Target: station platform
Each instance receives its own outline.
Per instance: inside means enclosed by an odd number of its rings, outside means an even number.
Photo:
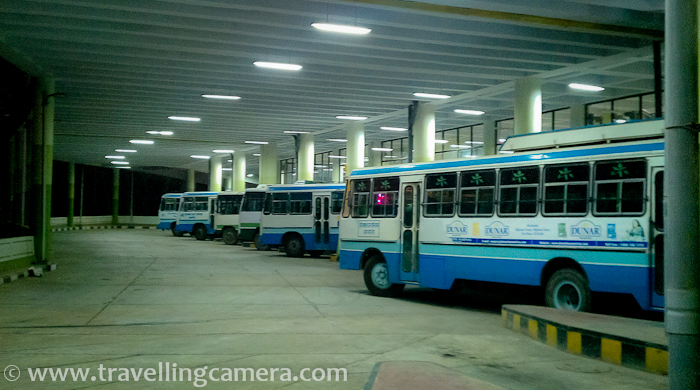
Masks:
[[[663,375],[668,375],[668,342],[663,322],[650,321],[614,316],[559,310],[546,307],[523,305],[503,305],[502,310],[502,320],[505,327],[520,332],[560,350],[574,354],[581,355],[626,367]]]

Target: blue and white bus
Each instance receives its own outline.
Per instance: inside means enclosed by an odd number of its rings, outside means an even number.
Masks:
[[[213,236],[216,232],[214,225],[215,204],[218,192],[185,192],[180,199],[180,204],[175,229],[176,235],[181,236],[186,232],[193,236],[198,240],[205,240],[208,236]]]
[[[156,228],[163,230],[170,230],[174,236],[176,233],[175,229],[179,204],[182,193],[167,193],[162,195],[159,210],[159,223]]]
[[[301,257],[307,252],[313,256],[318,256],[327,251],[336,251],[338,239],[338,216],[342,207],[342,201],[345,188],[345,184],[294,184],[290,185],[271,185],[267,191],[260,224],[261,230],[260,243],[273,248],[282,246],[289,257]]]
[[[240,222],[239,216],[242,201],[243,201],[244,192],[234,192],[228,191],[226,192],[220,192],[217,197],[215,214],[214,219],[214,225],[216,228],[215,236],[221,236],[223,242],[228,245],[233,245],[239,242]]]
[[[634,141],[624,139],[635,130],[634,124],[580,129],[513,137],[503,145],[514,144],[515,153],[480,158],[357,169],[350,174],[340,225],[340,267],[344,269],[363,269],[366,286],[373,295],[396,296],[406,284],[449,290],[456,283],[472,281],[541,286],[547,306],[580,311],[591,310],[591,291],[632,295],[643,310],[663,309],[663,172],[664,166],[663,121],[643,124],[641,134],[658,138]],[[568,147],[571,141],[581,145],[586,138],[588,145]],[[622,134],[621,139],[610,139],[616,133]]]

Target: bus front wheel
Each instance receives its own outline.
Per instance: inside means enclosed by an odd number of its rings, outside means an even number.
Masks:
[[[572,269],[561,269],[553,274],[546,285],[545,298],[545,302],[547,306],[559,309],[584,312],[590,311],[591,305],[591,293],[586,278],[577,271]]]
[[[223,242],[228,245],[235,245],[238,241],[238,237],[236,229],[232,227],[228,227],[223,230],[222,237]]]
[[[364,279],[366,286],[372,295],[384,297],[393,297],[398,296],[405,286],[402,284],[392,284],[389,280],[389,272],[387,264],[380,255],[373,255],[367,263],[364,269]]]
[[[176,224],[173,222],[171,225],[171,231],[173,235],[174,236],[178,237],[182,237],[184,236],[184,232],[176,229]]]
[[[301,236],[295,235],[286,240],[284,247],[286,253],[288,257],[303,257],[305,250],[305,244]]]
[[[269,245],[265,245],[260,243],[260,234],[258,233],[256,233],[253,240],[255,248],[259,251],[266,251],[270,250],[270,249]]]
[[[207,237],[207,232],[206,228],[202,225],[199,225],[194,228],[194,235],[197,240],[205,240]]]

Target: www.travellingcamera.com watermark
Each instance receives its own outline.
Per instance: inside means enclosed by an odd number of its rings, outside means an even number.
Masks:
[[[192,382],[194,387],[204,387],[210,382],[244,382],[248,381],[271,382],[277,381],[282,382],[312,381],[317,382],[326,381],[347,382],[347,368],[303,368],[296,375],[290,368],[221,368],[205,366],[196,368],[178,367],[178,363],[159,362],[158,367],[138,368],[123,368],[105,367],[101,363],[97,369],[97,375],[91,375],[91,368],[64,368],[27,368],[23,370],[15,365],[9,365],[4,370],[4,376],[7,381],[13,382],[18,380],[25,372],[31,382],[116,382]]]

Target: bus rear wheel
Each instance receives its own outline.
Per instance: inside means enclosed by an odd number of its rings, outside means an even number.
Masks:
[[[284,246],[285,251],[288,257],[303,257],[305,250],[305,244],[301,236],[295,235],[288,238],[285,243]]]
[[[206,228],[202,225],[197,225],[194,229],[193,233],[194,237],[198,240],[205,240],[207,237],[207,232]]]
[[[235,245],[238,241],[238,235],[236,229],[232,227],[228,227],[223,230],[222,235],[222,240],[225,244],[230,245]]]
[[[588,282],[584,276],[579,272],[573,269],[561,269],[553,274],[546,285],[545,298],[545,302],[548,307],[559,309],[583,312],[590,311],[591,305],[591,294]]]
[[[364,269],[364,278],[365,284],[371,294],[376,296],[387,297],[394,297],[398,296],[405,286],[402,284],[392,284],[389,280],[388,266],[384,260],[380,255],[373,255],[367,263]]]

